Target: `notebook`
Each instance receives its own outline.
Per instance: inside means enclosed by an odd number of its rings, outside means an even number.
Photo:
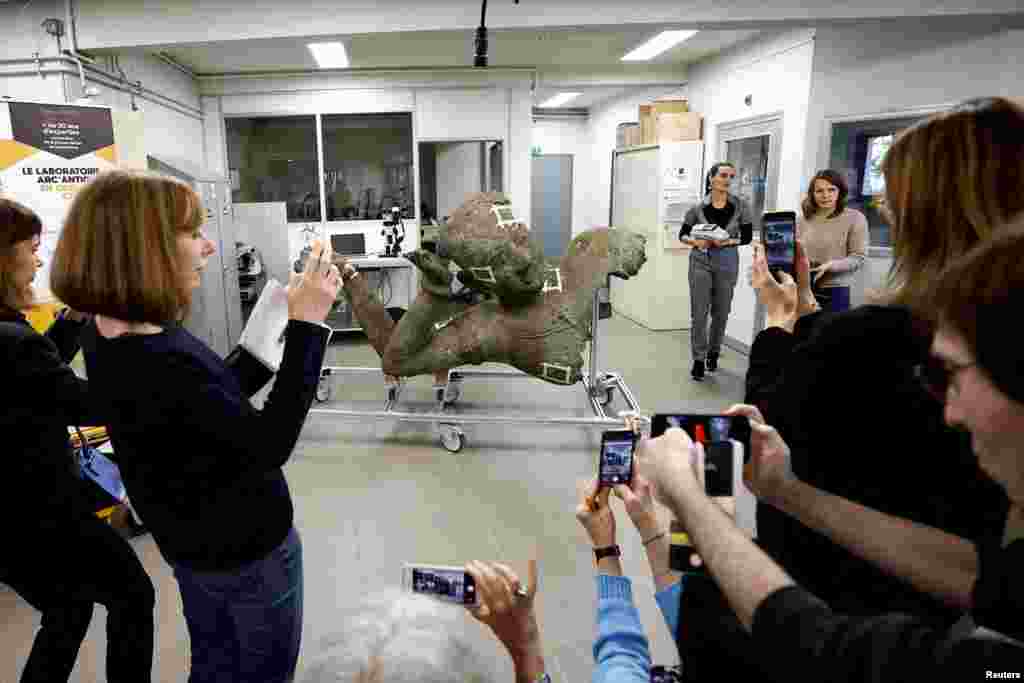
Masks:
[[[289,318],[288,302],[286,289],[275,279],[270,279],[264,287],[252,311],[239,339],[239,345],[259,360],[273,372],[277,372],[283,359],[284,347],[284,334]]]
[[[277,374],[283,359],[286,337],[285,333],[289,319],[288,296],[286,288],[275,279],[270,279],[264,287],[261,294],[252,311],[239,339],[239,345],[251,354],[273,372]],[[329,344],[331,335],[327,335],[326,344]]]

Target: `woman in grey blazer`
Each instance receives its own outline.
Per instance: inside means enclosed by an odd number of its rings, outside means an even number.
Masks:
[[[752,241],[753,219],[748,203],[729,191],[736,176],[736,168],[731,162],[720,162],[713,165],[707,174],[704,200],[687,211],[679,236],[680,241],[690,246],[689,280],[691,309],[691,346],[693,362],[691,374],[694,380],[702,381],[706,372],[716,371],[739,269],[738,246],[748,244]],[[703,228],[692,235],[695,226],[718,227],[726,234],[708,238]],[[710,313],[710,334],[708,329]]]

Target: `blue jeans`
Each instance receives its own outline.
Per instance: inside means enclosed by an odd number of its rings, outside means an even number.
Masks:
[[[814,288],[813,292],[822,310],[835,313],[843,312],[850,308],[850,288],[847,286],[837,286],[833,287],[828,287]]]
[[[293,527],[283,543],[263,558],[230,572],[200,572],[178,565],[172,565],[180,588],[191,644],[191,671],[188,683],[290,683],[293,679],[301,643],[303,596],[301,540]]]

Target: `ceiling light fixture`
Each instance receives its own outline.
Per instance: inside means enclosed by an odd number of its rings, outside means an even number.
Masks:
[[[327,43],[316,43],[308,44],[309,49],[317,63],[319,68],[324,69],[349,68],[349,59],[344,44],[340,42],[329,42]]]
[[[553,97],[538,106],[541,108],[556,108],[561,107],[570,101],[580,96],[583,93],[575,92],[563,92]]]
[[[691,30],[680,30],[676,31],[666,31],[661,33],[622,57],[620,61],[647,61],[668,50],[695,35],[699,31]]]

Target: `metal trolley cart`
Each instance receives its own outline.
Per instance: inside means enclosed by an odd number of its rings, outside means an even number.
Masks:
[[[548,426],[579,426],[601,428],[624,427],[625,421],[620,417],[610,417],[604,409],[611,404],[617,390],[629,409],[622,414],[638,414],[639,408],[636,399],[620,374],[612,372],[600,372],[597,367],[598,329],[599,320],[610,315],[610,307],[606,315],[602,315],[602,306],[608,307],[609,288],[607,284],[595,291],[592,324],[592,337],[589,353],[589,372],[582,377],[582,383],[593,411],[594,417],[517,416],[494,414],[461,414],[454,412],[455,405],[461,394],[461,384],[466,378],[537,379],[518,370],[488,369],[460,367],[449,370],[446,385],[436,386],[437,412],[410,412],[396,409],[404,382],[388,386],[384,407],[380,410],[346,410],[321,407],[312,408],[311,412],[345,419],[382,419],[435,424],[438,430],[441,445],[450,452],[457,453],[465,446],[466,436],[462,428],[465,424],[522,424]],[[335,375],[368,375],[381,377],[381,368],[325,366],[322,370],[316,398],[320,404],[331,399],[330,376]]]

